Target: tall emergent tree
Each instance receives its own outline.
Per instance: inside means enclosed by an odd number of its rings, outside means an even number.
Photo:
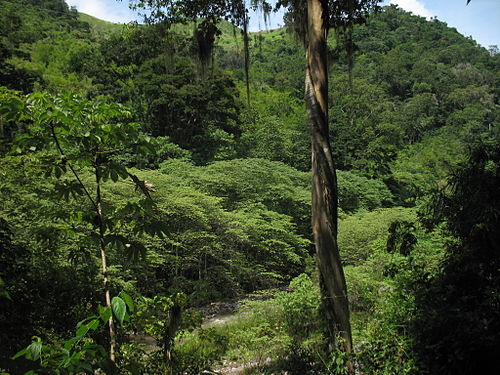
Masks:
[[[353,47],[351,35],[352,26],[363,21],[370,10],[376,6],[378,0],[306,0],[291,0],[277,3],[289,8],[297,31],[305,47],[306,62],[305,97],[311,133],[312,159],[312,225],[318,263],[325,316],[330,344],[347,352],[352,351],[352,339],[349,318],[349,308],[345,278],[341,262],[337,241],[338,203],[338,193],[335,162],[333,158],[329,136],[328,111],[328,54],[327,37],[330,27],[334,28],[349,57],[349,68],[352,68],[352,59]]]
[[[320,273],[327,325],[331,346],[338,347],[349,353],[352,349],[352,342],[346,284],[337,243],[337,223],[338,193],[335,166],[330,145],[328,123],[328,68],[327,37],[329,28],[334,27],[339,35],[350,35],[349,30],[356,23],[362,22],[367,14],[379,2],[375,0],[279,0],[274,6],[287,8],[304,43],[306,54],[306,75],[305,95],[312,140],[312,224],[319,269]],[[248,21],[248,9],[246,0],[227,1],[189,0],[185,1],[167,0],[151,0],[143,1],[131,0],[132,6],[150,10],[148,21],[164,22],[168,25],[177,22],[194,22],[198,24],[195,30],[196,41],[203,40],[208,45],[198,45],[199,56],[206,56],[206,51],[211,51],[218,29],[215,27],[222,18],[232,21],[236,26],[241,26],[244,40],[247,40]],[[249,5],[253,8],[261,8],[265,13],[272,10],[271,4],[264,0],[251,0]],[[347,51],[352,53],[352,43],[349,38],[344,38]],[[248,43],[245,44],[246,49],[245,70],[248,74]]]
[[[337,217],[338,205],[337,182],[334,162],[329,141],[328,118],[328,92],[327,49],[326,38],[328,27],[328,6],[327,1],[307,0],[307,30],[305,96],[311,132],[312,156],[312,225],[322,290],[324,299],[325,310],[330,336],[335,339],[337,331],[343,338],[344,350],[348,352],[352,351],[352,341],[346,283],[341,263],[337,240]]]

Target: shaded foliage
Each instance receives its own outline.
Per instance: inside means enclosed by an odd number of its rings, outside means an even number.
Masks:
[[[416,302],[417,312],[414,329],[415,341],[415,349],[422,367],[426,373],[459,374],[481,373],[494,366],[497,348],[499,327],[500,283],[498,272],[500,265],[499,229],[500,195],[500,141],[497,133],[484,137],[472,145],[472,150],[468,160],[455,170],[449,181],[447,189],[443,191],[434,205],[431,221],[444,221],[450,233],[456,237],[457,241],[449,245],[447,254],[440,273],[423,284],[418,291]]]

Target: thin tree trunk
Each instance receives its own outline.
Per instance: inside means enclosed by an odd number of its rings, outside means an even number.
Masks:
[[[352,343],[346,283],[337,243],[337,184],[335,168],[329,140],[328,119],[328,84],[327,61],[327,43],[326,45],[328,0],[308,0],[308,22],[306,58],[307,65],[305,91],[306,103],[311,130],[312,148],[312,225],[318,263],[325,315],[330,342],[334,347],[339,347],[346,352],[352,352]],[[337,339],[342,338],[341,342]]]
[[[96,203],[96,208],[98,217],[99,229],[99,249],[100,251],[103,280],[105,295],[105,299],[106,307],[112,310],[109,286],[109,282],[106,257],[104,237],[105,233],[104,221],[104,217],[102,209],[101,197],[100,178],[97,166],[95,172],[97,186]],[[110,349],[109,356],[111,361],[115,363],[116,340],[116,336],[114,328],[114,323],[112,314],[111,314],[108,321],[110,340]]]
[[[97,188],[96,195],[96,200],[93,199],[89,191],[72,165],[68,161],[66,163],[82,188],[85,194],[92,204],[96,211],[99,229],[99,249],[101,258],[101,262],[106,305],[111,311],[111,301],[109,287],[104,237],[105,234],[104,219],[101,202],[101,195],[100,182],[101,180],[98,169],[97,162],[96,160],[95,175]],[[114,329],[114,324],[112,314],[108,321],[110,337],[110,360],[115,362],[116,335]],[[55,142],[56,146],[62,157],[66,160],[64,151],[62,148],[53,125],[51,128],[52,136]]]

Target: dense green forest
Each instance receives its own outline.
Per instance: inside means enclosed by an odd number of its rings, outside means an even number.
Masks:
[[[338,242],[347,284],[354,348],[349,354],[327,346],[311,222],[311,140],[304,98],[304,49],[290,27],[249,34],[246,44],[238,27],[221,20],[214,50],[206,51],[203,38],[192,24],[112,24],[75,11],[62,0],[0,0],[0,374],[349,374],[353,367],[358,374],[485,374],[495,367],[500,335],[500,54],[491,53],[437,19],[427,20],[391,6],[380,9],[352,29],[351,54],[335,29],[329,34],[329,134],[337,170],[339,215]],[[206,324],[207,307],[241,300],[226,324]],[[111,335],[107,324],[111,317],[115,329]],[[246,73],[245,44],[250,64]],[[110,361],[110,345],[116,349]]]

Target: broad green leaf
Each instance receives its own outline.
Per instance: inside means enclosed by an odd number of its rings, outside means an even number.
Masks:
[[[95,315],[88,317],[77,323],[76,327],[77,329],[83,325],[87,322],[91,320],[95,319],[98,317]]]
[[[35,341],[26,348],[27,349],[27,353],[26,358],[33,360],[35,360],[39,359],[41,354],[42,348],[42,342],[39,338],[37,341]]]
[[[113,297],[112,302],[111,300],[112,309],[114,314],[120,322],[121,324],[124,321],[126,313],[126,305],[123,299],[119,297]]]
[[[122,179],[124,179],[128,178],[128,173],[125,167],[119,166],[118,165],[116,171]]]
[[[110,307],[98,306],[100,318],[104,323],[108,322],[112,314]]]
[[[87,323],[82,325],[78,328],[76,332],[76,336],[82,336],[86,335],[89,330],[95,330],[99,325],[99,321],[94,315],[94,319]]]
[[[81,341],[81,337],[74,337],[70,339],[65,341],[63,346],[64,348],[64,349],[68,350],[72,349],[76,342],[77,343],[80,339]]]
[[[11,359],[15,360],[16,359],[20,357],[25,355],[27,352],[27,348],[25,348],[21,350],[14,355]]]
[[[98,328],[99,324],[99,320],[97,319],[95,319],[93,320],[86,325],[90,328],[89,329],[94,331]]]
[[[85,336],[89,329],[87,325],[86,324],[79,327],[76,332],[76,336],[80,337]]]
[[[130,312],[133,312],[134,310],[134,303],[132,298],[130,295],[123,291],[122,290],[119,294],[119,296],[123,299],[127,306]]]

